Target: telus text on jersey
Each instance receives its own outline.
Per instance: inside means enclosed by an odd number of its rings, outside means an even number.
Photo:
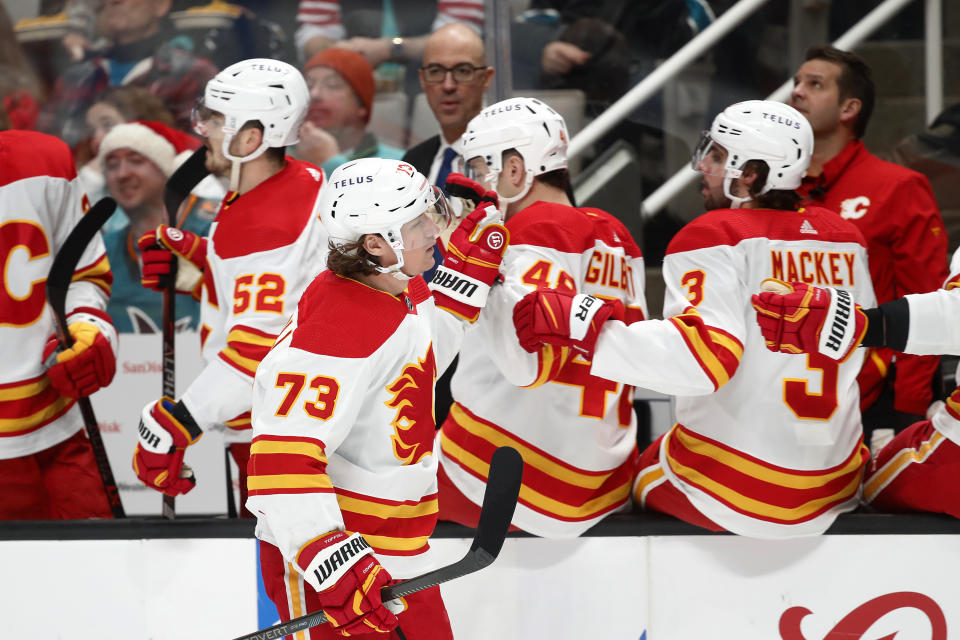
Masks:
[[[337,181],[333,183],[334,188],[339,189],[348,186],[358,185],[373,182],[373,175],[368,175],[355,178],[348,178],[344,180]]]
[[[795,129],[800,129],[800,122],[787,118],[773,114],[761,112],[763,118],[782,124]]]

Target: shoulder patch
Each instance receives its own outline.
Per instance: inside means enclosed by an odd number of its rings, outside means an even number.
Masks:
[[[370,356],[393,334],[408,312],[406,304],[401,300],[385,292],[374,289],[356,281],[338,276],[329,271],[324,271],[311,283],[302,296],[298,305],[298,325],[291,339],[291,346],[321,355],[348,358],[361,358]]]
[[[217,255],[223,258],[231,258],[274,249],[293,243],[299,236],[310,220],[322,183],[310,169],[312,165],[287,157],[287,165],[279,172],[249,192],[228,203],[224,201],[217,215],[218,224],[212,237]]]

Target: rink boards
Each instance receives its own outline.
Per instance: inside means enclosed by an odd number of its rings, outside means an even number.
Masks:
[[[840,519],[833,535],[788,541],[758,541],[727,535],[692,535],[694,528],[661,516],[617,516],[593,529],[590,536],[566,542],[518,536],[508,539],[499,560],[488,569],[442,586],[457,640],[517,639],[702,640],[890,640],[947,640],[960,634],[960,599],[956,585],[960,570],[960,527],[956,521],[928,516],[893,517],[856,515]],[[140,519],[127,522],[0,524],[0,566],[4,566],[3,637],[178,640],[198,638],[232,638],[274,623],[275,612],[258,592],[256,550],[251,523],[211,519],[164,523]],[[444,563],[458,558],[469,544],[470,530],[443,523],[432,543]],[[898,533],[844,533],[887,529]],[[939,533],[913,534],[914,529]]]

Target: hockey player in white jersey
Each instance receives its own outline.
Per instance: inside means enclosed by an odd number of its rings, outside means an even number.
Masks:
[[[240,471],[241,497],[246,492],[245,476],[249,454],[251,397],[254,371],[275,340],[307,284],[323,269],[328,239],[315,210],[324,176],[318,168],[283,154],[286,146],[295,143],[310,100],[304,79],[293,66],[276,60],[252,59],[233,64],[208,82],[202,102],[195,111],[193,124],[207,145],[207,168],[217,175],[230,177],[231,185],[206,238],[163,225],[139,240],[142,247],[155,241],[161,248],[143,251],[143,285],[160,288],[175,259],[177,291],[200,294],[201,343],[206,366],[178,400],[166,396],[144,407],[133,466],[142,483],[170,495],[187,493],[196,482],[184,459],[185,449],[199,439],[204,429],[220,423],[227,426],[227,440]]]
[[[379,590],[393,579],[410,578],[432,568],[428,541],[437,520],[437,461],[434,451],[433,384],[457,353],[466,327],[482,308],[509,239],[495,206],[480,207],[467,216],[449,238],[448,257],[429,287],[420,274],[434,266],[433,246],[450,217],[444,196],[408,163],[369,157],[344,164],[331,174],[320,203],[320,215],[332,241],[327,268],[306,289],[290,322],[258,368],[255,377],[248,508],[257,516],[261,569],[266,588],[283,621],[322,609],[331,623],[305,632],[306,638],[399,638],[385,633],[399,626],[407,640],[445,640],[453,637],[438,587],[411,594],[399,607],[385,608]]]
[[[0,466],[0,520],[111,517],[111,509],[89,440],[83,430],[83,420],[75,399],[88,396],[111,382],[116,368],[117,334],[105,310],[113,278],[99,233],[84,250],[73,275],[66,302],[68,330],[76,342],[72,348],[53,356],[56,346],[54,318],[48,307],[44,285],[54,259],[89,205],[78,180],[71,152],[61,140],[31,131],[0,131],[0,252],[4,268],[0,291]]]
[[[856,303],[847,322],[836,310],[837,292],[799,282],[764,283],[764,290],[752,296],[758,322],[769,349],[789,353],[819,353],[831,337],[844,342],[851,351],[857,347],[889,347],[905,353],[921,355],[960,354],[960,335],[956,320],[960,314],[960,254],[959,250],[953,257],[950,276],[939,291],[921,294],[912,294],[865,310]],[[882,511],[924,511],[944,513],[960,518],[960,485],[957,481],[957,471],[960,467],[960,389],[959,385],[944,402],[932,405],[927,419],[916,422],[900,432],[874,454],[864,480],[863,501]]]
[[[805,117],[777,101],[750,101],[732,105],[717,116],[694,156],[694,167],[703,174],[702,192],[709,211],[677,232],[664,259],[665,318],[627,325],[611,317],[615,304],[544,289],[530,295],[514,316],[521,341],[535,349],[542,342],[571,346],[593,355],[592,374],[677,396],[677,424],[642,454],[634,497],[645,508],[663,511],[703,527],[757,537],[788,537],[823,533],[839,513],[855,509],[868,452],[862,441],[856,377],[862,362],[861,354],[802,355],[784,356],[766,350],[749,298],[765,278],[796,274],[796,279],[833,285],[870,301],[873,297],[863,237],[853,225],[824,208],[797,208],[796,189],[809,164],[814,138]]]
[[[512,240],[501,267],[502,285],[492,292],[488,306],[465,340],[451,386],[454,403],[438,437],[441,454],[440,518],[471,526],[476,525],[491,456],[498,445],[510,445],[522,453],[525,465],[523,487],[512,525],[543,537],[575,538],[607,515],[628,506],[637,456],[633,387],[592,376],[588,359],[573,350],[548,346],[529,354],[518,344],[512,321],[513,305],[539,286],[592,294],[623,303],[625,322],[642,320],[646,312],[644,293],[644,267],[641,252],[622,223],[611,215],[595,208],[572,206],[567,196],[567,133],[564,119],[546,104],[531,98],[512,98],[487,107],[470,122],[458,145],[469,173],[498,194]]]

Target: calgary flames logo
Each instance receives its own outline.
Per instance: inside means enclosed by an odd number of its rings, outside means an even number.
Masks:
[[[396,409],[397,413],[393,421],[394,433],[391,437],[393,443],[394,455],[406,465],[416,464],[426,455],[432,453],[435,428],[433,393],[433,386],[437,373],[434,355],[431,344],[424,359],[419,359],[417,364],[410,364],[406,366],[400,376],[385,388],[394,396],[385,403],[388,407]]]
[[[848,614],[829,631],[823,640],[859,640],[878,621],[887,614],[902,608],[910,608],[918,610],[926,616],[932,627],[932,640],[947,640],[947,626],[943,612],[934,600],[923,594],[912,592],[894,592],[877,597],[861,605]],[[804,607],[792,607],[782,614],[779,624],[781,640],[806,640],[800,629],[801,620],[812,612]],[[898,635],[895,633],[878,640],[892,640]]]

